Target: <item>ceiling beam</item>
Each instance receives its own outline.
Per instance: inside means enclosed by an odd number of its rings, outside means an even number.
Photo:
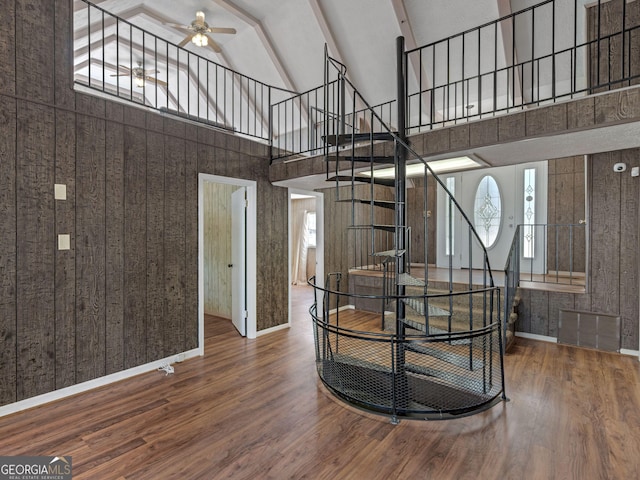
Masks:
[[[339,47],[336,41],[332,31],[327,21],[321,6],[317,0],[308,0],[313,13],[322,33],[328,48],[334,58],[344,64],[345,62]]]
[[[346,63],[331,28],[327,22],[326,17],[318,0],[309,0],[310,6],[327,45],[327,47],[333,58],[346,66]],[[362,110],[366,107],[360,98],[356,98],[356,109]],[[349,71],[347,70],[346,78],[350,78]],[[352,78],[354,84],[357,84],[357,79]],[[365,120],[368,126],[369,121]]]
[[[391,0],[392,6],[402,35],[405,39],[405,51],[409,50],[413,50],[418,47],[410,21],[410,17],[407,13],[403,0]],[[417,85],[420,92],[430,89],[432,85],[428,76],[420,59],[420,54],[409,55],[409,61],[412,67]],[[422,105],[425,111],[431,116],[431,110],[428,96],[420,95]],[[436,112],[437,117],[441,115]]]
[[[499,24],[503,41],[502,43],[505,61],[509,64],[509,60],[511,60],[511,65],[517,65],[517,52],[514,48],[514,30],[512,21],[503,21]],[[514,79],[513,83],[514,87],[512,94],[514,104],[524,101],[521,86],[519,69],[514,67],[513,71]],[[513,13],[511,7],[510,0],[496,0],[500,19]]]
[[[293,91],[297,91],[296,86],[289,72],[284,65],[274,46],[274,44],[270,37],[263,27],[261,22],[249,13],[239,7],[228,0],[213,0],[219,5],[252,27],[261,41],[266,51],[283,82],[286,88]]]

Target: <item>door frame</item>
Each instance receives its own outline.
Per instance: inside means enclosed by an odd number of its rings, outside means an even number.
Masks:
[[[254,282],[247,281],[246,295],[247,303],[247,327],[246,338],[253,339],[257,337],[257,286],[255,281],[257,272],[257,181],[199,173],[198,178],[198,310],[199,344],[200,355],[204,355],[204,212],[204,197],[203,193],[204,183],[216,183],[246,187],[248,204],[246,213],[247,217],[246,232],[246,279],[254,279]]]
[[[292,194],[297,194],[309,196],[316,198],[316,285],[324,289],[324,195],[322,192],[310,191],[294,188],[289,188],[288,191],[288,274],[288,287],[289,291],[288,300],[288,319],[287,326],[291,326],[292,319],[291,296],[291,272],[293,259],[292,230],[292,207],[291,203],[292,199]],[[321,309],[321,301],[317,309]]]
[[[474,204],[475,194],[480,181],[485,175],[490,175],[497,180],[500,191],[501,201],[503,208],[499,235],[504,236],[502,246],[511,245],[516,226],[524,222],[524,214],[522,210],[523,173],[526,168],[536,168],[536,188],[540,190],[536,194],[536,224],[547,224],[548,170],[548,161],[537,161],[511,165],[478,169],[439,175],[445,182],[447,177],[455,178],[455,191],[454,196],[464,210],[472,223],[474,222]],[[448,268],[448,257],[444,252],[443,231],[446,225],[445,207],[443,203],[447,198],[442,188],[438,185],[438,217],[436,249],[437,247],[436,266]],[[454,239],[455,245],[467,245],[461,236],[465,226],[461,214],[457,211],[454,217]],[[502,270],[504,265],[496,262],[495,254],[508,254],[508,246],[506,251],[495,244],[487,249],[489,256],[493,256],[491,263],[492,270],[497,271]],[[454,248],[455,252],[452,262],[454,268],[460,268],[469,262],[467,249]],[[513,176],[512,185],[513,203],[504,198],[510,193],[505,188],[509,182],[503,178],[496,178],[501,175],[505,177]],[[537,241],[536,246],[536,261],[542,265],[544,255],[543,242]],[[505,205],[510,205],[514,211],[505,211]],[[478,259],[477,253],[474,249],[474,260]],[[473,248],[479,250],[479,245]]]

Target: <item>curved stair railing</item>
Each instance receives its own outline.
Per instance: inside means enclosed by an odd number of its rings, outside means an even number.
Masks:
[[[352,275],[373,265],[380,269],[379,294],[360,294],[330,281],[322,288],[309,279],[322,303],[315,302],[310,311],[314,324],[317,370],[324,384],[342,399],[371,411],[390,415],[395,423],[400,417],[441,418],[476,413],[505,399],[500,289],[495,285],[486,251],[473,225],[452,194],[424,160],[411,147],[404,134],[404,112],[399,108],[397,132],[385,123],[368,104],[348,78],[346,66],[329,56],[325,47],[325,88],[324,153],[328,181],[333,182],[338,192],[337,201],[350,204],[351,224],[348,228],[350,233],[366,231],[366,235],[350,235],[354,252],[347,274]],[[429,218],[428,189],[434,187],[428,176],[444,191],[450,206],[450,216],[460,215],[468,226],[469,267],[474,265],[474,251],[480,251],[480,269],[468,268],[468,280],[461,284],[454,280],[453,254],[450,258],[447,279],[438,282],[429,280],[428,251],[428,231],[435,227]],[[413,182],[413,188],[422,188],[422,242],[423,276],[410,270],[412,263],[407,216],[407,184]],[[381,330],[345,327],[344,314],[338,319],[339,306],[352,305],[364,300],[382,306]],[[398,44],[399,98],[404,98],[405,70],[404,42],[400,37]],[[424,176],[414,180],[406,177],[406,162],[423,164]],[[393,170],[387,179],[378,177],[378,170],[386,165]],[[382,125],[376,132],[367,125]],[[453,253],[453,241],[450,235],[449,251]]]

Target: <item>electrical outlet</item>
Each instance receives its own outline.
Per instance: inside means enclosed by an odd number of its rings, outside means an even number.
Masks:
[[[185,355],[181,353],[181,354],[176,355],[175,360],[176,363],[180,363],[184,361],[185,359]]]

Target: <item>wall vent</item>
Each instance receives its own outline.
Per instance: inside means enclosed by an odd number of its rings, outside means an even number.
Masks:
[[[615,352],[620,352],[620,328],[621,320],[619,316],[587,312],[564,310],[559,310],[558,343],[573,345]]]

